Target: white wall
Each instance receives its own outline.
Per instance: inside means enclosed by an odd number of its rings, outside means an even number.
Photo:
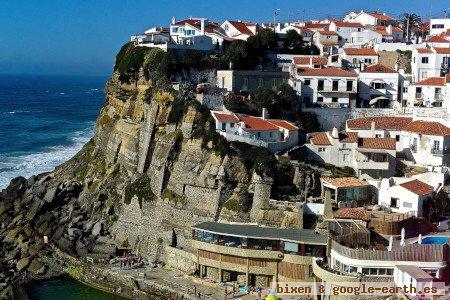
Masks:
[[[430,22],[430,35],[439,35],[443,32],[450,28],[450,19],[431,19]]]

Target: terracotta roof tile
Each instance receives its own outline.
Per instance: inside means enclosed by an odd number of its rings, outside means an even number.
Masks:
[[[427,42],[434,43],[449,43],[449,41],[448,41],[443,37],[439,35],[433,35],[435,36],[431,36],[427,41]]]
[[[223,122],[238,123],[240,120],[234,114],[230,114],[222,113],[213,112],[214,115],[218,121]]]
[[[442,136],[446,136],[450,135],[450,128],[446,127],[446,126],[438,122],[425,121],[421,120],[417,120],[409,123],[407,127],[406,126],[406,131],[428,135]]]
[[[236,114],[236,115],[241,121],[245,123],[246,127],[245,130],[248,131],[267,131],[278,130],[277,126],[261,118],[257,117],[240,114]]]
[[[338,27],[344,27],[355,28],[359,28],[364,27],[361,23],[353,22],[348,22],[337,20],[333,21],[333,23]]]
[[[321,23],[309,23],[304,25],[305,28],[328,28],[329,26],[329,24]]]
[[[422,196],[430,194],[434,192],[434,190],[433,186],[427,184],[419,180],[415,179],[415,180],[400,184],[400,186],[420,196]]]
[[[388,21],[395,20],[395,19],[387,15],[381,13],[375,12],[369,12],[366,14],[368,14],[375,18],[379,20],[386,21]]]
[[[337,45],[340,43],[337,41],[320,41],[319,43],[323,45]]]
[[[358,136],[356,132],[339,132],[339,141],[342,143],[357,143],[358,141]]]
[[[315,133],[311,133],[310,135],[311,137],[310,142],[314,145],[331,145],[331,143],[328,136],[326,132],[319,132]]]
[[[435,47],[434,50],[435,48],[436,53],[441,54],[450,54],[450,48]]]
[[[379,129],[388,130],[388,129],[395,130],[401,130],[405,129],[408,124],[412,121],[412,118],[406,117],[364,117],[360,118],[352,119],[347,120],[347,124],[348,128],[355,129],[370,129],[373,121],[375,124],[375,129]]]
[[[431,49],[429,48],[417,48],[419,49],[415,49],[419,52],[417,53],[425,54],[429,54],[433,53]]]
[[[374,149],[396,150],[396,142],[395,138],[358,138],[358,148]]]
[[[354,177],[343,177],[339,178],[323,178],[323,182],[327,183],[336,187],[355,187],[368,186],[369,184],[368,182]]]
[[[242,34],[248,35],[250,36],[254,35],[252,31],[247,27],[250,26],[249,23],[247,23],[236,21],[228,21]]]
[[[369,220],[370,218],[369,214],[367,212],[364,208],[343,208],[339,209],[333,213],[334,218],[339,219],[348,219],[365,220]]]
[[[431,77],[424,79],[412,85],[430,86],[444,86],[445,84],[445,77]]]
[[[367,67],[362,71],[360,72],[365,73],[398,73],[395,70],[382,64],[376,64]]]
[[[323,35],[338,35],[336,31],[324,30],[319,30],[318,32]]]
[[[327,65],[328,60],[327,59],[326,57],[320,56],[314,56],[310,55],[312,56],[297,56],[293,57],[293,60],[294,64],[299,65],[309,65],[309,64],[312,59],[312,64],[315,65]]]
[[[295,131],[299,129],[299,128],[291,123],[284,120],[273,119],[269,119],[268,121],[273,124],[277,126],[285,129],[289,131]]]
[[[323,76],[344,77],[357,77],[356,73],[341,69],[342,68],[332,67],[329,67],[325,68],[316,69],[310,68],[301,68],[298,70],[298,74],[302,76]]]
[[[374,49],[370,48],[344,48],[343,51],[348,55],[356,56],[360,55],[365,56],[378,56]]]

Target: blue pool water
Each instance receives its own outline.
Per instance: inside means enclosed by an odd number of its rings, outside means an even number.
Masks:
[[[450,237],[440,236],[433,236],[429,237],[426,237],[422,239],[422,244],[435,244],[442,245],[447,243],[450,239]]]

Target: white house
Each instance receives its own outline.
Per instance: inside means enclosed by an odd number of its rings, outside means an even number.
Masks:
[[[389,25],[387,26],[375,26],[375,30],[382,36],[382,40],[380,40],[384,43],[385,41],[386,43],[393,42],[402,42],[403,40],[403,30],[396,26]]]
[[[364,25],[369,25],[373,26],[380,25],[382,26],[395,25],[396,21],[395,19],[389,16],[384,13],[374,12],[366,12],[362,11],[360,12],[351,12],[346,15],[343,20],[347,22],[356,22],[360,23]]]
[[[430,35],[439,35],[445,32],[449,29],[450,29],[450,18],[445,18],[447,19],[431,19],[430,22]]]
[[[364,30],[356,32],[352,32],[351,35],[351,44],[356,47],[370,46],[373,47],[378,44],[382,43],[383,38],[382,34],[381,34],[375,30],[369,29],[364,29]]]
[[[237,93],[247,93],[259,87],[265,87],[277,91],[281,84],[288,82],[289,74],[288,72],[276,71],[245,70],[244,70],[217,70],[217,81],[216,86],[230,92]]]
[[[419,291],[424,291],[426,287],[429,291],[436,286],[433,282],[434,278],[429,274],[420,268],[416,266],[410,265],[396,265],[394,268],[394,282],[396,286],[401,287],[407,286],[408,287],[415,287],[407,291],[403,292],[408,298],[416,298],[416,296],[421,296]]]
[[[247,143],[256,146],[261,146],[266,148],[273,153],[286,150],[298,145],[298,127],[287,121],[275,119],[268,119],[266,110],[263,109],[262,117],[257,117],[230,112],[218,111],[210,111],[216,123],[215,125],[216,131],[230,141],[237,141]]]
[[[400,76],[398,72],[393,69],[381,64],[376,64],[369,66],[359,72],[358,92],[358,96],[362,101],[363,106],[370,105],[378,107],[393,107],[395,102],[398,102],[400,93],[399,86],[401,86]]]
[[[238,20],[239,21],[226,20],[228,21],[223,22],[220,27],[222,28],[227,36],[236,39],[247,40],[247,38],[257,33],[258,27],[257,23],[251,22],[246,22]]]
[[[423,43],[425,47],[431,48],[429,47],[444,48],[449,48],[450,46],[450,41],[445,38],[444,36],[440,35],[434,35],[436,36],[431,36]]]
[[[378,63],[378,55],[373,48],[344,48],[340,55],[341,62],[343,67],[351,69],[357,69],[361,70],[365,67],[369,65],[376,64]]]
[[[448,108],[450,103],[450,74],[446,77],[430,77],[426,78],[408,86],[407,106],[412,107],[416,106],[433,107],[444,107]],[[448,77],[448,81],[446,80]]]
[[[153,47],[153,45],[158,44],[163,44],[170,41],[170,35],[169,28],[158,27],[154,27],[152,28],[147,30],[142,34],[137,36],[133,36],[131,37],[131,41],[135,42],[137,45]]]
[[[337,32],[339,36],[340,37],[339,42],[340,47],[343,47],[345,45],[352,44],[352,35],[350,35],[354,32],[361,32],[364,28],[364,27],[361,23],[353,22],[346,22],[338,20],[335,20],[331,21],[329,26],[329,30]]]
[[[395,138],[396,144],[396,150],[403,153],[412,163],[416,165],[434,168],[440,168],[450,166],[450,128],[438,122],[423,120],[413,120],[412,118],[391,116],[393,117],[365,117],[346,120],[346,131],[351,132],[356,132],[359,136],[368,137],[388,137]]]
[[[313,38],[313,44],[318,47],[319,51],[320,51],[320,55],[327,56],[333,55],[338,53],[339,41],[339,36],[335,31],[325,30],[319,30],[314,33]]]
[[[339,132],[335,127],[331,132],[319,132],[309,134],[309,143],[305,144],[308,159],[340,167],[349,167],[353,168],[358,177],[362,179],[369,179],[391,177],[395,173],[396,157],[396,147],[394,138],[366,138],[358,137],[358,134],[354,132]]]
[[[299,95],[301,94],[303,105],[323,105],[331,107],[348,107],[356,100],[357,84],[357,74],[349,71],[334,67],[318,68],[303,68],[293,65],[291,71],[291,83]]]
[[[450,73],[450,47],[446,48],[436,48],[420,48],[412,50],[412,64],[411,62],[413,81],[415,82],[420,81],[429,77],[440,77]]]

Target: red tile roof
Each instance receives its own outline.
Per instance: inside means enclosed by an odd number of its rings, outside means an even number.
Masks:
[[[413,120],[409,117],[363,117],[361,118],[351,119],[347,120],[347,127],[353,129],[371,129],[372,122],[376,123],[375,124],[375,129],[389,130],[401,130],[405,129],[408,124]]]
[[[370,48],[343,48],[344,52],[348,55],[357,56],[361,55],[362,56],[378,56],[374,49]]]
[[[331,143],[326,132],[318,132],[314,133],[309,134],[312,136],[310,140],[310,142],[314,145],[331,145]]]
[[[337,187],[355,187],[368,186],[369,184],[368,182],[354,177],[343,177],[339,178],[322,178],[323,182],[324,182]]]
[[[323,45],[337,45],[340,43],[337,41],[320,41],[319,43]]]
[[[449,41],[447,41],[444,37],[437,35],[433,35],[435,36],[431,36],[427,41],[427,42],[434,43],[449,43]]]
[[[237,30],[243,34],[251,36],[254,35],[253,33],[248,27],[250,23],[247,22],[247,23],[236,21],[229,21]]]
[[[446,126],[438,122],[425,121],[421,120],[416,120],[418,121],[413,121],[409,123],[405,130],[411,132],[418,133],[426,135],[445,136],[446,136],[450,135],[450,128],[446,127]]]
[[[395,20],[395,19],[387,15],[381,13],[375,12],[369,12],[366,14],[368,14],[375,18],[379,20],[386,21],[388,21]]]
[[[445,77],[431,77],[424,79],[412,85],[427,86],[444,86],[445,84]]]
[[[313,65],[327,65],[327,63],[328,61],[326,57],[320,56],[294,56],[293,59],[294,64],[299,65],[309,65],[311,59]]]
[[[337,32],[328,30],[319,30],[318,32],[323,35],[338,35]]]
[[[308,68],[304,67],[306,68],[299,68],[298,70],[298,74],[302,76],[322,76],[343,77],[357,77],[356,73],[341,69],[342,68],[332,67],[322,68],[316,69],[312,68]]]
[[[264,119],[257,117],[240,114],[236,114],[241,121],[245,123],[246,127],[245,130],[248,131],[267,131],[278,130],[278,127]]]
[[[400,186],[420,196],[422,196],[430,194],[434,192],[434,190],[433,186],[427,184],[419,180],[415,179],[415,180],[400,184]]]
[[[363,208],[342,208],[340,209],[339,209],[333,213],[333,217],[337,219],[351,219],[362,220],[366,220],[366,221],[370,219],[370,217],[366,210]]]
[[[373,149],[396,150],[396,142],[395,138],[358,138],[358,148]]]
[[[339,132],[339,141],[342,143],[357,143],[358,141],[358,136],[356,132]]]
[[[360,72],[365,73],[396,73],[398,72],[391,68],[379,63],[379,64],[372,65],[367,67],[362,71]]]
[[[441,54],[450,54],[450,48],[446,48],[436,47],[434,48],[436,52],[436,53]]]
[[[431,49],[429,48],[419,48],[417,49],[418,53],[424,54],[428,54],[433,53]]]
[[[284,120],[273,119],[269,119],[268,121],[273,124],[277,126],[285,129],[289,131],[295,131],[299,129],[298,127],[292,124],[291,123]]]
[[[240,122],[239,118],[237,118],[234,114],[230,114],[222,113],[213,112],[214,115],[217,120],[221,122],[225,122],[236,123]]]
[[[305,28],[328,28],[329,26],[329,24],[321,23],[309,23],[304,25]]]
[[[337,20],[336,20],[332,22],[338,27],[344,27],[357,28],[364,27],[361,23],[353,22],[348,22]]]

